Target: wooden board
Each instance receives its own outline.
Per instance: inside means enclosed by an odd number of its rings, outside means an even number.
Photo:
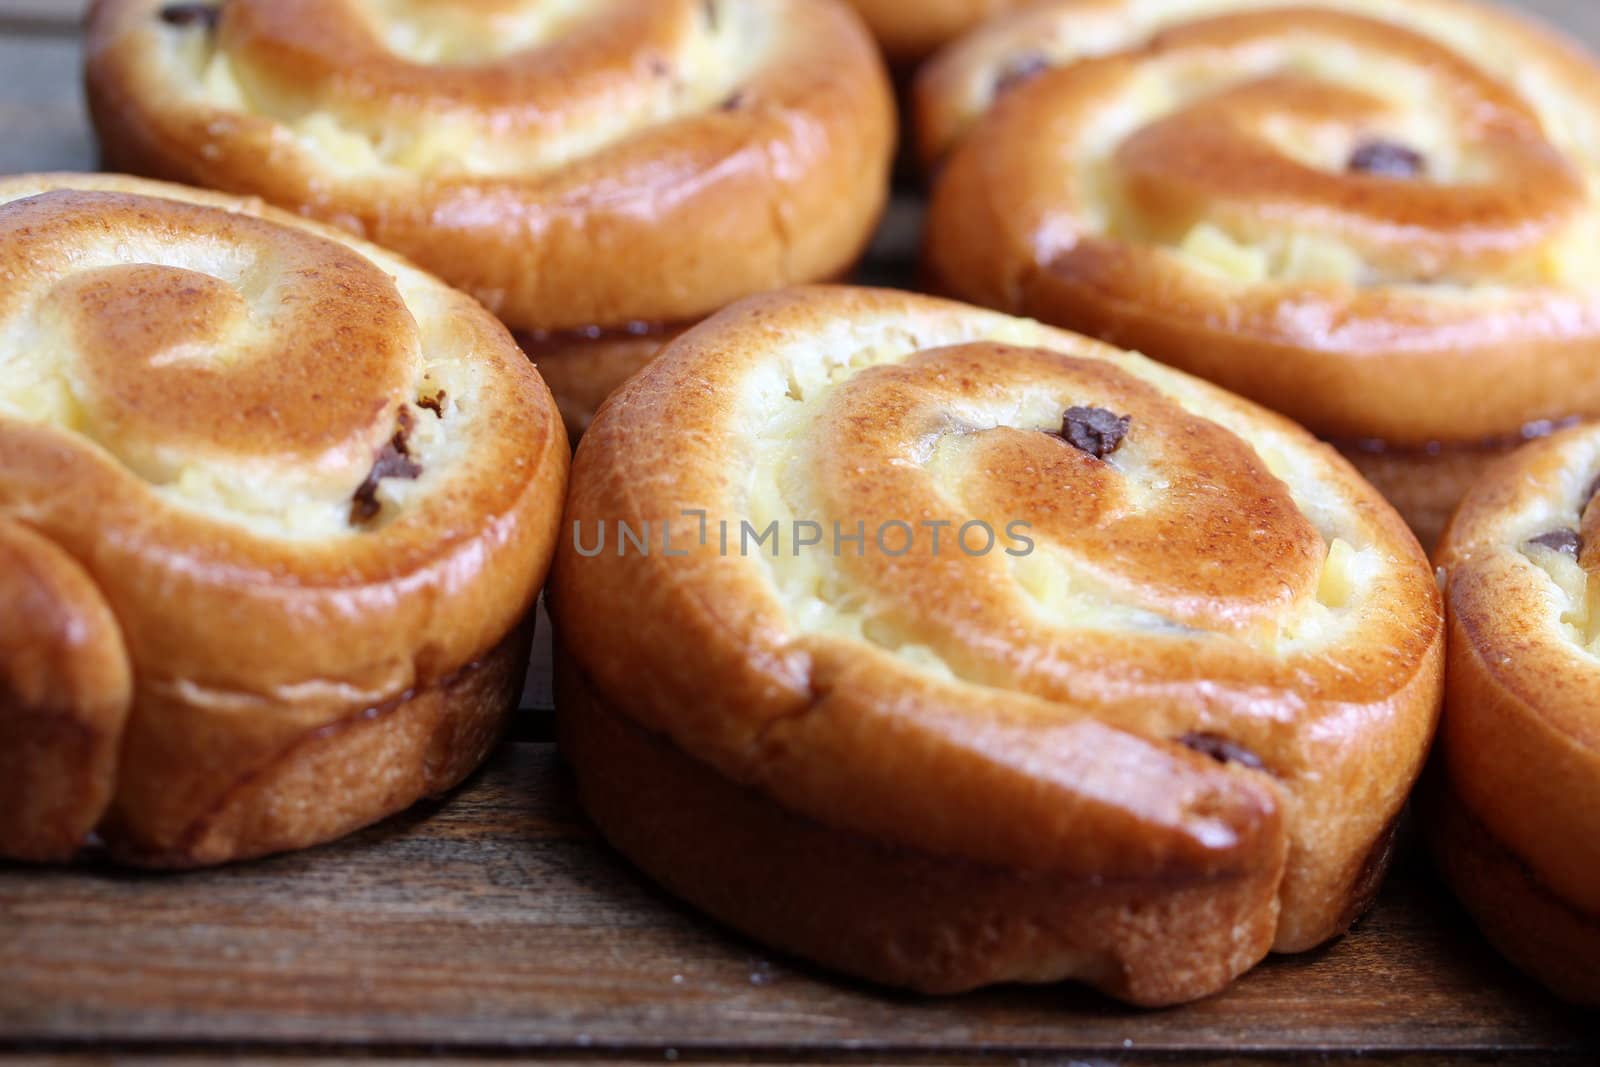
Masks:
[[[1560,1007],[1490,952],[1416,855],[1401,864],[1372,916],[1342,941],[1307,956],[1270,961],[1219,998],[1161,1013],[1135,1012],[1073,987],[1002,990],[928,1001],[839,981],[778,957],[688,912],[633,874],[587,828],[550,740],[548,644],[540,644],[512,744],[458,794],[333,846],[220,871],[183,876],[128,875],[102,869],[40,870],[0,866],[0,1052],[163,1058],[175,1054],[453,1056],[531,1055],[556,1062],[616,1058],[650,1061],[909,1063],[1021,1062],[1234,1064],[1287,1059],[1298,1063],[1600,1063],[1600,1022]],[[76,29],[83,0],[0,0],[0,172],[93,167],[94,145],[83,120]],[[862,277],[880,284],[904,278],[915,252],[919,203],[901,196]],[[1600,4],[1590,0],[1530,0],[1525,6],[1600,41]]]
[[[1600,1031],[1511,973],[1482,943],[1423,869],[1408,865],[1371,916],[1345,939],[1310,955],[1272,960],[1220,997],[1172,1011],[1135,1012],[1073,987],[1008,989],[933,1001],[891,994],[827,978],[700,920],[636,876],[597,840],[575,803],[572,784],[550,745],[512,745],[457,796],[337,844],[296,855],[187,876],[126,875],[109,871],[0,869],[0,1038],[56,1050],[90,1045],[132,1051],[191,1045],[324,1050],[365,1042],[412,1050],[623,1052],[656,1059],[669,1047],[685,1058],[789,1052],[822,1059],[836,1053],[914,1061],[980,1051],[1077,1056],[1358,1051],[1366,1054],[1522,1052],[1541,1062],[1600,1062]]]

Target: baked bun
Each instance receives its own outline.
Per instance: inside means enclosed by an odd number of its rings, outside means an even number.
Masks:
[[[1600,699],[1600,620],[1595,595],[1600,589],[1600,426],[1569,430],[1526,447],[1493,467],[1465,498],[1436,557],[1447,577],[1449,644],[1446,711],[1438,749],[1433,840],[1445,876],[1489,938],[1508,958],[1567,998],[1600,1006]]]
[[[903,0],[849,0],[868,24],[892,64],[901,69],[910,68],[943,46],[994,16],[1021,8],[1039,0],[924,0],[910,4]]]
[[[942,301],[886,291],[814,288],[750,299],[683,336],[608,401],[578,450],[550,605],[565,652],[557,695],[563,742],[588,810],[611,842],[673,891],[761,940],[852,974],[933,993],[1003,982],[1078,978],[1136,1004],[1171,1004],[1215,992],[1272,950],[1305,950],[1344,930],[1363,907],[1384,867],[1386,841],[1430,741],[1442,682],[1442,619],[1430,567],[1400,519],[1340,458],[1287,421],[1177,372],[1071,334]]]
[[[90,106],[108,167],[247,194],[335,223],[404,254],[480,299],[516,332],[568,341],[577,352],[592,333],[687,324],[749,292],[844,274],[863,249],[885,201],[894,136],[893,101],[870,36],[840,0],[606,0],[557,4],[536,0],[425,0],[383,5],[356,0],[226,0],[211,4],[146,0],[96,0],[88,21],[87,71]]]
[[[502,326],[475,302],[382,250],[246,200],[118,176],[45,175],[0,179],[0,598],[0,857],[66,860],[96,831],[118,858],[152,866],[198,866],[310,845],[345,833],[453,786],[484,758],[514,704],[528,656],[527,616],[553,554],[569,450],[551,396]]]
[[[980,29],[932,64],[919,85],[924,152],[931,159],[950,153],[934,190],[926,254],[931,279],[954,295],[1090,332],[1203,376],[1288,415],[1340,446],[1400,504],[1427,544],[1436,536],[1456,498],[1433,491],[1448,481],[1458,490],[1491,457],[1567,418],[1600,415],[1600,68],[1575,47],[1505,12],[1455,0],[1059,0]]]
[[[637,323],[625,329],[532,334],[522,333],[517,339],[554,394],[570,434],[576,439],[585,431],[602,403],[616,387],[650,361],[665,343],[684,331],[681,325]]]

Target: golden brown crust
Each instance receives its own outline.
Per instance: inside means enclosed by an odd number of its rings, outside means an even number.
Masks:
[[[1490,442],[1474,445],[1440,446],[1433,448],[1387,448],[1380,442],[1337,442],[1338,449],[1357,471],[1384,496],[1409,525],[1426,551],[1436,547],[1463,496],[1491,465],[1525,442],[1518,440],[1514,442]]]
[[[533,630],[531,615],[483,658],[379,706],[361,708],[292,739],[267,762],[222,789],[204,765],[213,755],[215,735],[194,707],[142,707],[124,742],[124,765],[142,769],[138,777],[124,776],[103,828],[111,853],[121,861],[148,867],[189,868],[254,857],[328,842],[412,805],[417,799],[446,793],[479,766],[497,742],[521,692]],[[186,799],[192,787],[205,794],[204,808]]]
[[[582,803],[610,841],[667,888],[732,925],[788,952],[861,977],[930,994],[950,994],[1001,982],[1053,981],[1062,973],[1078,974],[1118,998],[1151,1007],[1191,999],[1196,989],[1219,989],[1255,964],[1272,946],[1277,882],[1274,865],[1192,881],[1087,879],[1049,871],[1027,872],[919,852],[824,825],[781,807],[759,790],[739,786],[599,701],[567,659],[557,658],[562,750],[576,769]]]
[[[638,324],[630,329],[608,332],[532,335],[521,332],[515,336],[550,388],[563,417],[569,438],[575,441],[580,438],[607,397],[655,356],[659,349],[686,329],[686,325]]]
[[[1581,962],[1591,975],[1600,970],[1593,935],[1565,946],[1570,960],[1549,959],[1550,906],[1541,905],[1529,913],[1527,935],[1519,938],[1520,912],[1499,912],[1485,918],[1486,900],[1513,892],[1511,872],[1493,853],[1508,852],[1550,899],[1592,926],[1600,911],[1600,814],[1593,801],[1600,788],[1600,663],[1594,655],[1591,588],[1600,540],[1600,509],[1590,505],[1600,466],[1600,427],[1577,427],[1528,446],[1497,464],[1466,496],[1436,556],[1446,573],[1450,634],[1447,705],[1439,752],[1443,787],[1468,819],[1444,818],[1444,847],[1454,853],[1446,872],[1463,879],[1457,888],[1494,938],[1515,960],[1576,996],[1569,978],[1554,978]]]
[[[1593,264],[1600,152],[1584,132],[1600,117],[1600,71],[1579,50],[1509,15],[1457,0],[1397,5],[1381,0],[1171,0],[1135,6],[1124,0],[1059,0],[987,26],[937,62],[921,79],[919,102],[929,156],[950,152],[933,193],[926,254],[929,275],[952,295],[1073,327],[1174,364],[1288,414],[1321,435],[1341,439],[1380,438],[1398,447],[1457,446],[1513,436],[1528,422],[1600,413],[1600,379],[1591,366],[1600,345],[1600,271]],[[1529,69],[1540,71],[1540,90],[1525,90]],[[1030,77],[1006,80],[1026,60]]]
[[[1170,0],[1132,5],[1126,0],[1034,0],[1025,10],[992,19],[935,57],[918,72],[914,136],[925,166],[941,161],[1005,94],[1050,69],[1116,53],[1139,45],[1175,26],[1228,14],[1289,9],[1341,12],[1393,21],[1437,39],[1455,39],[1474,49],[1480,65],[1495,73],[1513,71],[1526,55],[1537,55],[1563,91],[1592,98],[1596,90],[1583,88],[1593,61],[1579,44],[1510,8],[1472,0],[1409,0],[1403,7],[1384,0]],[[1500,44],[1500,54],[1491,54],[1487,45]]]
[[[71,671],[86,672],[114,647],[133,669],[125,724],[100,714],[117,760],[110,844],[170,864],[210,862],[297,844],[394,810],[448,779],[493,718],[472,685],[450,691],[445,682],[501,647],[526,616],[550,562],[568,461],[567,443],[550,395],[504,329],[483,308],[388,253],[249,201],[117,176],[45,175],[0,180],[0,260],[10,281],[0,301],[0,320],[20,343],[0,366],[0,514],[81,570],[80,579],[30,583],[66,626],[98,609],[112,636],[72,653]],[[445,767],[369,766],[370,786],[328,791],[301,773],[299,745],[337,724],[409,702],[411,709],[358,732],[373,754],[434,763],[446,754],[413,736],[421,727],[463,737]],[[116,688],[105,682],[66,701],[80,718]],[[13,682],[24,668],[9,654],[0,674]],[[196,828],[220,817],[228,825],[208,837]]]
[[[1581,912],[1543,885],[1520,858],[1490,833],[1448,790],[1443,790],[1428,806],[1432,851],[1443,874],[1490,942],[1517,966],[1569,1001],[1589,1005],[1600,1005],[1600,973],[1595,966],[1600,957],[1600,915]]]
[[[1270,900],[1212,965],[1161,978],[1170,962],[1214,954],[1214,939],[1171,944],[1161,956],[1088,957],[1066,923],[985,969],[977,946],[951,948],[964,963],[947,973],[928,955],[897,970],[846,949],[831,963],[924,988],[988,980],[983,974],[1084,979],[1133,999],[1179,1000],[1215,991],[1269,922],[1276,949],[1307,949],[1344,928],[1356,896],[1371,889],[1369,859],[1404,800],[1431,736],[1440,684],[1442,629],[1432,574],[1404,524],[1335,454],[1283,420],[1178,373],[1065,333],[931,299],[880,290],[800,289],[744,302],[682,336],[610,398],[580,445],[550,607],[595,702],[669,742],[688,759],[826,830],[929,856],[1066,884],[1277,886]],[[772,933],[777,916],[734,910],[688,869],[699,844],[681,837],[650,841],[645,866],[726,917],[802,952],[804,939]],[[1130,429],[1113,462],[1102,462],[1054,437],[1066,408],[1089,403],[1130,417]],[[932,548],[929,523],[946,522],[946,537],[976,518],[997,531],[1025,521],[1038,548],[1015,555]],[[905,552],[804,547],[799,522],[886,531],[896,522],[918,524]],[[741,524],[762,532],[772,521],[779,539],[749,552]],[[619,522],[637,537],[648,521],[649,554],[622,546]],[[601,520],[613,539],[595,552]]]
[[[83,568],[49,541],[0,513],[0,651],[0,856],[42,861],[67,859],[98,823],[113,793],[118,746],[130,700],[132,681],[126,651],[114,617]]]
[[[412,259],[476,296],[517,330],[561,330],[695,319],[751,291],[838,274],[863,249],[884,203],[894,138],[892,101],[883,67],[859,21],[838,0],[608,0],[564,16],[530,0],[507,0],[467,12],[451,0],[433,0],[370,18],[351,0],[230,0],[212,32],[201,22],[174,27],[159,17],[163,0],[97,0],[88,27],[88,94],[108,166],[251,195],[349,228]]]
[[[988,19],[1026,6],[1039,0],[924,0],[910,4],[902,0],[849,0],[866,22],[893,64],[898,68],[911,68],[918,62]]]

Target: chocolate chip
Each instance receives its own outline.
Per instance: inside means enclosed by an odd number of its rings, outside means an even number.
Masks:
[[[995,82],[995,95],[1004,94],[1052,68],[1048,57],[1037,53],[1030,53],[1015,58],[1002,69]]]
[[[1405,145],[1381,139],[1373,139],[1358,145],[1349,159],[1348,168],[1351,172],[1377,175],[1382,177],[1402,179],[1418,177],[1426,172],[1427,166],[1425,158],[1417,151]]]
[[[437,417],[443,419],[443,407],[448,395],[443,389],[435,394],[419,398],[416,402],[417,407],[430,411]]]
[[[399,478],[413,480],[421,475],[423,467],[410,456],[408,438],[413,425],[412,416],[407,409],[401,408],[397,416],[397,425],[395,434],[376,455],[372,469],[353,495],[350,519],[351,525],[363,525],[376,517],[381,509],[376,495],[379,482],[386,478]]]
[[[1216,734],[1197,732],[1191,732],[1178,739],[1180,744],[1223,764],[1235,763],[1253,769],[1264,769],[1265,765],[1259,757],[1248,749]]]
[[[1529,543],[1540,546],[1576,559],[1580,556],[1583,542],[1579,533],[1571,529],[1558,529],[1540,535],[1531,539]]]
[[[1120,416],[1101,408],[1075,406],[1065,411],[1060,437],[1075,448],[1101,459],[1113,453],[1119,448],[1131,425],[1131,416]]]
[[[742,109],[748,99],[745,90],[741,90],[736,91],[724,100],[720,105],[720,109],[725,112],[734,112]]]
[[[171,3],[159,9],[159,16],[163,22],[175,26],[199,26],[209,31],[215,29],[220,17],[220,4],[194,3]]]

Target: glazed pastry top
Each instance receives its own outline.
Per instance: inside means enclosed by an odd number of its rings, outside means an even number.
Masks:
[[[197,700],[289,705],[310,718],[363,701],[375,704],[464,664],[494,644],[520,619],[537,587],[550,549],[567,462],[565,437],[547,390],[501,326],[478,305],[387,252],[241,199],[113,176],[47,175],[0,180],[0,258],[7,278],[0,316],[0,522],[20,522],[80,562],[122,626],[144,687],[180,686]],[[304,641],[328,627],[338,639]]]
[[[516,330],[554,331],[691,321],[751,291],[842,273],[865,244],[885,198],[893,137],[892,97],[872,40],[842,0],[487,0],[224,0],[216,3],[98,0],[90,11],[86,52],[90,104],[107,158],[114,168],[255,196],[338,225],[400,252],[479,298]]]
[[[934,273],[958,295],[1113,336],[1275,407],[1328,436],[1416,445],[1514,437],[1523,425],[1600,408],[1580,365],[1600,327],[1600,69],[1575,47],[1515,16],[1459,0],[1059,0],[997,21],[950,49],[923,74],[917,90],[923,149],[930,160],[954,153],[936,192],[930,252]]]
[[[1354,877],[1347,849],[1372,836],[1408,783],[1432,726],[1440,646],[1438,597],[1421,552],[1398,518],[1331,452],[1282,419],[1153,362],[1034,324],[901,293],[816,289],[746,301],[682,338],[610,400],[585,437],[576,462],[567,534],[591,549],[604,519],[614,540],[592,559],[564,542],[555,586],[563,633],[603,695],[736,780],[756,782],[815,817],[939,853],[1118,877],[1222,871],[1272,861],[1281,816],[1293,841],[1281,944],[1314,944],[1339,922],[1327,909]],[[621,544],[619,521],[654,541],[647,555]]]
[[[649,128],[718,108],[756,70],[773,47],[778,25],[756,6],[711,0],[610,0],[600,3],[531,3],[521,0],[468,4],[443,0],[231,0],[206,17],[145,17],[145,37],[170,73],[172,93],[191,106],[274,121],[284,133],[282,148],[346,176],[394,172],[417,175],[519,175],[560,167]],[[141,6],[156,11],[173,6],[154,2]]]

